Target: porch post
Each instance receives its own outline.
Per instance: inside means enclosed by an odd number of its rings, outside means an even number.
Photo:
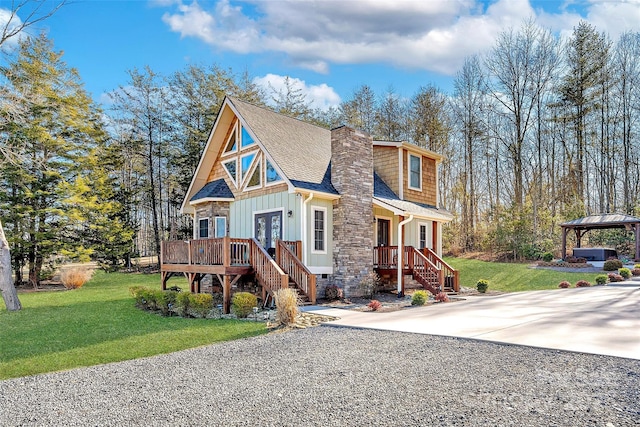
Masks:
[[[640,261],[640,223],[636,223],[634,226],[635,244],[635,260],[636,262]]]
[[[412,221],[414,216],[410,214],[409,218],[403,220],[403,216],[399,214],[398,235],[398,243],[397,266],[397,294],[398,298],[404,297],[404,279],[403,274],[404,260],[403,229],[404,225]]]
[[[436,221],[432,221],[432,249],[434,253],[438,254],[438,224]]]

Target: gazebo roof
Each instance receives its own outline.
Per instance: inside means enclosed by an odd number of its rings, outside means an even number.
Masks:
[[[635,224],[640,224],[640,218],[635,217],[623,214],[599,214],[597,215],[592,215],[570,221],[560,224],[561,228],[578,229],[586,230],[593,229],[618,228],[627,228]]]

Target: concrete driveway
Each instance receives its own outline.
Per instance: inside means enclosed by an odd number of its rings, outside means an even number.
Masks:
[[[315,306],[304,310],[341,318],[326,325],[387,330],[458,337],[513,344],[640,359],[640,282],[625,282],[624,284],[603,286],[513,293],[496,296],[463,296],[464,301],[409,308],[389,313],[364,312]]]

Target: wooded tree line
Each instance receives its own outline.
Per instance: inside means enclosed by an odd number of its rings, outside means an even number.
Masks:
[[[215,65],[191,65],[166,77],[147,67],[128,71],[128,80],[112,91],[102,110],[84,90],[79,74],[63,62],[62,55],[45,36],[27,38],[0,69],[0,149],[4,158],[0,174],[0,216],[10,243],[15,278],[37,284],[48,262],[59,256],[74,259],[97,259],[108,265],[127,263],[132,257],[158,254],[161,239],[189,238],[193,224],[178,212],[225,94],[327,127],[347,124],[371,133],[377,139],[406,140],[445,155],[439,181],[442,204],[456,216],[446,231],[445,246],[452,250],[506,252],[516,257],[529,257],[558,247],[559,223],[588,213],[609,212],[635,213],[640,175],[637,135],[639,123],[640,34],[627,32],[614,42],[587,23],[580,23],[566,43],[529,21],[519,29],[501,33],[493,49],[485,57],[468,57],[455,79],[453,93],[449,95],[428,84],[406,99],[391,88],[381,94],[364,85],[356,89],[339,107],[327,110],[314,109],[302,90],[287,78],[283,90],[259,88],[247,72],[240,73]],[[30,277],[23,278],[21,272],[26,265]]]

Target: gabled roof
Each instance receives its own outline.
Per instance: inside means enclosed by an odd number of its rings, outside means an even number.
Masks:
[[[327,129],[296,119],[279,114],[265,108],[253,105],[228,96],[230,102],[244,120],[243,124],[248,128],[264,147],[267,153],[282,171],[288,180],[302,183],[321,184],[325,178],[331,158],[331,132]]]
[[[191,204],[199,203],[207,201],[225,201],[234,200],[234,196],[223,178],[213,181],[208,183],[201,189],[189,200]]]
[[[592,215],[563,223],[559,225],[564,228],[587,229],[612,228],[625,228],[625,226],[635,224],[640,224],[640,218],[635,217],[623,214],[601,214],[597,215]]]
[[[415,217],[443,222],[450,222],[453,218],[451,213],[445,210],[429,205],[416,203],[400,199],[383,180],[379,177],[377,173],[374,173],[374,195],[373,200],[374,204],[394,212],[394,214],[403,216],[414,215]]]

